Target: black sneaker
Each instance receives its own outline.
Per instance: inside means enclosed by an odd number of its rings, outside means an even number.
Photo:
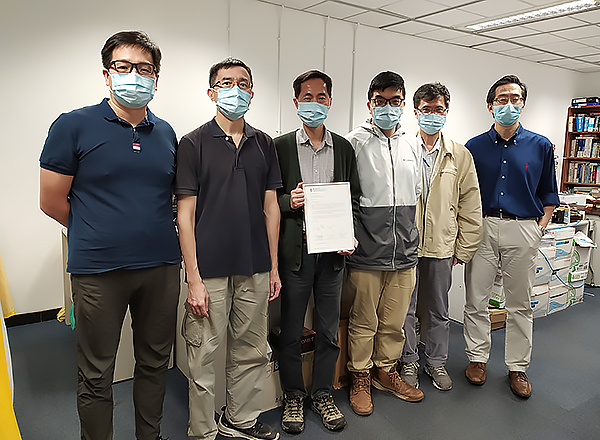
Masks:
[[[233,426],[228,420],[225,415],[225,411],[223,411],[218,424],[218,431],[222,436],[246,439],[249,440],[275,440],[279,439],[279,433],[271,428],[269,425],[257,421],[252,427],[243,429]]]
[[[281,425],[284,432],[295,434],[302,432],[305,428],[304,413],[304,398],[300,396],[284,396],[284,409],[282,414]]]
[[[343,429],[346,425],[346,421],[344,416],[334,403],[334,399],[330,393],[324,393],[313,398],[312,400],[311,409],[317,414],[321,416],[324,426],[330,430],[335,431]]]

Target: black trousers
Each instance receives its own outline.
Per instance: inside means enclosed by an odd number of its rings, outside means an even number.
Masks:
[[[337,359],[339,354],[338,333],[343,270],[333,270],[332,253],[315,254],[307,255],[306,242],[303,247],[301,270],[295,271],[284,269],[279,273],[282,279],[281,308],[280,367],[280,377],[285,394],[289,396],[306,396],[302,373],[301,348],[301,340],[306,309],[311,293],[314,293],[315,312],[314,329],[316,333],[311,392],[312,397],[331,391]]]
[[[83,275],[72,275],[72,288],[75,310],[78,369],[78,387],[77,404],[81,427],[81,438],[87,440],[113,440],[113,403],[112,386],[116,354],[120,339],[122,323],[129,306],[132,321],[135,367],[133,383],[133,396],[135,411],[136,439],[141,440],[155,440],[160,432],[169,358],[175,334],[180,274],[180,264],[145,269],[127,270],[121,269],[99,274]]]

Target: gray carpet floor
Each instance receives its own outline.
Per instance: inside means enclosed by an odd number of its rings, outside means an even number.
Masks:
[[[421,439],[492,440],[496,439],[559,440],[591,440],[600,438],[600,289],[586,288],[585,302],[552,315],[535,320],[533,358],[528,374],[533,387],[532,397],[525,401],[510,393],[504,358],[504,329],[494,331],[487,381],[481,388],[468,384],[464,376],[467,360],[465,355],[461,324],[451,323],[450,350],[447,369],[454,381],[453,390],[443,393],[433,387],[429,378],[421,371],[421,387],[426,399],[419,403],[407,403],[377,390],[373,390],[374,412],[370,417],[358,417],[349,408],[347,388],[335,391],[333,396],[349,422],[344,430],[336,433],[328,432],[315,414],[308,409],[304,434],[293,436],[282,433],[281,438],[316,439]],[[74,440],[80,438],[76,405],[76,373],[74,333],[62,323],[50,321],[8,328],[13,358],[15,386],[15,411],[24,440]],[[187,379],[175,368],[170,371],[164,414],[163,434],[171,440],[186,440],[187,418]],[[133,426],[132,381],[125,381],[114,385],[114,439],[135,439]],[[280,429],[281,408],[262,414],[260,419]]]

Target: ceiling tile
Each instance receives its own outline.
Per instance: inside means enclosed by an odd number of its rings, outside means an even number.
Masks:
[[[488,35],[500,38],[514,38],[531,34],[538,33],[538,31],[522,26],[514,26],[506,28],[500,29],[483,32],[478,33],[484,35]]]
[[[599,9],[597,10],[579,13],[571,16],[576,19],[591,23],[600,23],[600,9]]]
[[[560,67],[573,68],[589,68],[591,64],[576,60],[566,58],[564,59],[555,60],[544,62],[546,64]]]
[[[557,3],[557,1],[555,0],[522,0],[526,3],[528,3],[536,7],[551,6]]]
[[[526,60],[531,61],[538,62],[559,59],[564,58],[557,55],[547,53],[540,51],[537,52],[537,53],[524,56],[520,57]]]
[[[338,3],[331,1],[327,1],[325,2],[305,9],[306,11],[320,14],[332,17],[339,18],[343,18],[357,14],[365,11],[364,9],[344,4]]]
[[[475,3],[460,7],[460,9],[487,17],[485,21],[493,17],[507,16],[516,14],[532,8],[531,5],[519,0],[510,0],[496,1],[489,0]]]
[[[314,6],[315,5],[323,2],[323,0],[278,0],[277,3],[281,4],[281,5],[293,8],[299,9],[303,9],[310,6]]]
[[[398,1],[381,8],[381,9],[394,12],[411,18],[415,18],[438,11],[447,9],[446,6],[424,0],[417,1],[411,0],[401,0],[403,1]]]
[[[431,25],[423,23],[412,21],[406,21],[408,22],[398,24],[390,27],[386,27],[385,29],[397,32],[414,35],[438,29],[438,27]]]
[[[582,56],[581,59],[586,61],[593,62],[600,62],[600,54],[593,54],[595,55],[587,56]]]
[[[419,34],[420,37],[422,37],[438,41],[445,41],[458,38],[459,37],[467,35],[466,33],[447,29],[439,28],[439,29]]]
[[[479,21],[481,21],[484,17],[480,15],[456,9],[455,9],[439,13],[429,16],[423,18],[423,20],[429,22],[446,26],[452,26],[457,27],[464,24]]]
[[[476,44],[489,43],[487,42],[497,41],[495,40],[484,36],[473,34],[467,35],[454,39],[447,41],[447,42],[464,46],[471,46]]]
[[[431,0],[431,1],[447,6],[453,7],[463,5],[466,3],[470,3],[473,1],[463,0]],[[487,0],[479,0],[479,2],[482,2]]]
[[[556,17],[558,18],[549,19],[531,23],[526,23],[526,27],[541,31],[550,31],[569,28],[583,24],[579,21],[569,17]]]
[[[377,27],[388,25],[400,21],[398,17],[394,17],[386,14],[375,12],[369,11],[369,12],[358,14],[347,18],[347,20],[360,23],[365,25]]]
[[[519,48],[522,47],[505,41],[498,41],[494,42],[475,46],[478,50],[479,49],[491,52],[500,52]]]
[[[600,50],[600,35],[595,37],[585,38],[578,40],[579,43],[585,44],[591,46],[598,47]]]
[[[520,37],[514,39],[514,41],[528,45],[534,45],[547,44],[564,41],[566,40],[551,34],[543,33],[544,34],[539,34]]]
[[[531,48],[523,47],[518,47],[520,48],[515,48],[504,51],[502,51],[503,54],[516,57],[523,58],[536,55],[541,53],[539,51]]]
[[[375,9],[393,3],[398,0],[344,0],[345,3],[357,6]]]
[[[566,39],[577,40],[583,38],[592,37],[600,35],[600,26],[594,25],[587,25],[585,26],[581,26],[565,30],[553,31],[552,34],[559,36]]]
[[[541,45],[539,46],[541,49],[556,53],[563,55],[570,56],[591,55],[597,52],[594,48],[572,41],[564,41],[562,42],[549,44],[547,45]]]

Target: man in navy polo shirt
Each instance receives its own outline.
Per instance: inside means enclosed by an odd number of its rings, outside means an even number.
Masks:
[[[282,185],[275,146],[269,136],[245,123],[244,117],[253,96],[251,69],[242,61],[230,58],[212,66],[210,70],[208,95],[218,108],[215,118],[183,137],[178,148],[178,165],[175,191],[178,198],[178,223],[189,292],[186,304],[183,331],[187,346],[189,373],[189,422],[188,437],[214,440],[217,434],[248,439],[277,439],[280,435],[270,427],[256,420],[261,411],[259,394],[265,377],[267,361],[267,302],[276,298],[281,288],[277,257],[280,215],[276,191]],[[226,377],[227,400],[217,428],[214,418],[215,353],[221,344],[227,344]]]
[[[519,121],[527,96],[527,88],[516,75],[506,75],[493,84],[487,95],[487,108],[496,121],[490,130],[468,141],[466,145],[474,159],[480,185],[483,213],[483,234],[481,243],[471,262],[466,266],[466,303],[464,313],[464,334],[467,355],[470,362],[466,370],[466,377],[473,385],[484,385],[486,378],[485,371],[491,345],[488,306],[492,285],[499,266],[502,272],[507,311],[505,361],[509,371],[510,387],[514,394],[527,399],[531,393],[531,386],[525,372],[529,366],[532,348],[533,318],[530,299],[535,271],[535,261],[540,240],[556,206],[559,202],[554,168],[553,145],[547,138],[524,129]]]
[[[98,104],[63,114],[51,125],[40,159],[40,207],[48,215],[68,228],[68,271],[71,275],[75,312],[78,361],[78,406],[82,439],[108,440],[113,438],[112,419],[113,415],[112,384],[115,361],[123,320],[128,307],[131,311],[136,364],[133,391],[137,440],[159,440],[168,364],[174,336],[179,285],[180,256],[172,211],[172,189],[175,173],[176,136],[170,125],[153,114],[147,107],[155,92],[161,57],[160,49],[143,32],[119,32],[108,39],[102,50],[103,74],[111,96]]]

